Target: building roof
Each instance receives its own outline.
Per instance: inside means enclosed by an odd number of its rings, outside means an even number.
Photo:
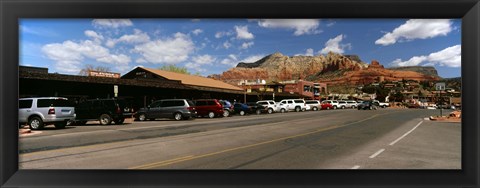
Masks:
[[[221,81],[216,80],[199,76],[191,75],[184,74],[166,71],[155,69],[141,67],[137,67],[143,69],[152,73],[170,80],[177,80],[181,81],[182,84],[196,86],[210,87],[212,88],[227,89],[232,90],[243,91],[243,89],[226,83]]]

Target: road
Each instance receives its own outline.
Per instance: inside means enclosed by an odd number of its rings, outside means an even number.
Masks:
[[[128,123],[124,125],[101,126],[96,124],[72,127],[62,130],[47,129],[38,134],[21,137],[19,144],[21,169],[461,169],[461,123],[435,122],[423,119],[431,115],[438,115],[438,110],[402,109],[386,109],[361,111],[349,109],[311,112],[292,112],[284,114],[254,115],[210,119],[202,118],[186,121],[163,120]]]

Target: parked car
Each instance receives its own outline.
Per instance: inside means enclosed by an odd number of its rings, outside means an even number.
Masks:
[[[133,113],[133,109],[130,105],[129,107],[124,100],[112,99],[95,99],[91,100],[87,100],[78,104],[75,108],[76,116],[75,122],[81,125],[86,124],[87,121],[99,121],[103,125],[108,125],[112,123],[112,120],[116,124],[123,124],[125,118],[131,117]]]
[[[27,123],[32,130],[36,130],[43,129],[45,125],[54,124],[57,129],[65,128],[68,122],[75,119],[75,109],[72,103],[69,102],[67,98],[57,97],[42,97],[40,98],[23,98],[19,99],[19,109],[18,120],[21,125]]]
[[[347,105],[346,103],[346,108],[353,108],[353,109],[357,108],[358,103],[356,101],[352,100],[350,100],[346,101]]]
[[[257,101],[257,104],[259,104],[265,107],[266,109],[267,107],[267,113],[272,114],[270,113],[277,112],[277,105],[275,101],[271,100],[263,100],[261,101]]]
[[[379,106],[379,103],[378,102],[369,100],[370,101],[364,101],[358,105],[357,109],[360,110],[367,110],[365,109],[373,110],[377,110]]]
[[[223,108],[223,115],[224,117],[228,117],[232,114],[234,113],[234,107],[229,101],[225,100],[220,100],[218,101],[222,104]]]
[[[343,109],[347,108],[347,102],[343,100],[339,100],[338,103],[338,108]]]
[[[185,99],[164,99],[156,101],[151,104],[146,108],[140,108],[138,112],[135,115],[135,119],[141,121],[147,120],[147,119],[151,120],[155,120],[157,118],[172,118],[175,120],[190,119],[196,117],[197,114],[195,106],[193,101]]]
[[[333,104],[327,101],[322,101],[321,104],[321,109],[323,110],[327,110],[332,109],[335,107],[332,105]]]
[[[237,113],[241,115],[241,116],[252,113],[253,112],[251,106],[250,108],[247,104],[239,103],[235,103],[234,105],[234,109],[235,113]]]
[[[380,107],[385,108],[390,106],[390,104],[385,102],[381,102],[377,100],[372,100],[377,103],[378,103]]]
[[[307,106],[308,106],[312,109],[310,110],[316,111],[320,109],[321,109],[321,105],[320,101],[316,100],[306,100],[305,102]]]
[[[335,109],[339,108],[339,102],[336,100],[324,100],[326,101],[321,101],[323,102],[330,103],[331,104],[333,109]]]
[[[280,112],[291,111],[297,111],[295,112],[305,111],[306,109],[306,105],[304,100],[302,99],[284,99],[279,102],[280,107],[279,108]]]
[[[251,111],[256,113],[257,114],[266,113],[268,112],[268,108],[267,108],[262,105],[255,102],[247,102],[247,107],[248,105],[251,109]]]
[[[219,117],[223,117],[224,113],[224,109],[222,105],[218,100],[214,99],[200,99],[194,101],[197,114],[198,117],[201,117],[206,116],[210,118]]]
[[[275,111],[283,113],[289,112],[289,105],[285,103],[282,103],[278,102],[277,105],[277,110]]]

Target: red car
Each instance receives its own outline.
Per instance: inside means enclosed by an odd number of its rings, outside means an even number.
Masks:
[[[334,109],[334,108],[332,104],[325,101],[324,100],[321,104],[321,109],[323,110],[327,109],[325,110],[333,109]]]
[[[195,100],[195,107],[197,112],[197,116],[199,117],[203,117],[206,116],[210,118],[219,117],[223,117],[224,110],[222,105],[218,100],[214,99],[198,99],[200,100]]]

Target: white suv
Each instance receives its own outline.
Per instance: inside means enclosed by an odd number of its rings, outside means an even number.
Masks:
[[[356,101],[352,100],[345,101],[347,102],[346,108],[353,108],[353,109],[357,108],[358,105]]]
[[[277,104],[278,108],[277,108],[280,112],[293,111],[299,112],[301,111],[305,111],[306,109],[306,105],[304,100],[302,99],[285,99],[281,101],[280,101],[278,105]]]
[[[305,101],[307,106],[310,106],[311,110],[316,111],[320,109],[321,109],[321,105],[320,101],[316,100],[307,100]]]
[[[340,107],[339,104],[339,102],[335,100],[326,100],[321,102],[329,103],[334,107],[332,108],[336,109]]]
[[[264,100],[260,101],[257,101],[257,104],[259,104],[266,108],[267,109],[267,113],[270,114],[274,112],[277,112],[277,103],[276,105],[275,101],[271,100]]]
[[[19,109],[18,120],[20,124],[28,123],[31,129],[35,130],[43,128],[45,124],[54,124],[56,128],[64,128],[68,122],[75,119],[75,110],[72,104],[68,102],[68,98],[54,97],[43,97],[41,98],[23,98],[19,99]]]

